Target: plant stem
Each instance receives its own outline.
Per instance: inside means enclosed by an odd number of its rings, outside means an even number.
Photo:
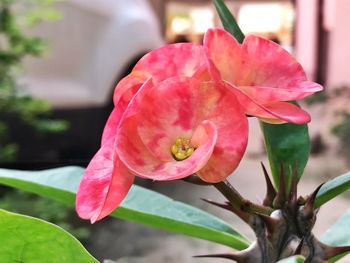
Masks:
[[[213,184],[214,187],[224,195],[233,207],[242,211],[247,212],[251,214],[256,213],[267,215],[271,214],[273,210],[272,208],[253,203],[246,199],[242,197],[236,189],[226,180],[221,182]]]

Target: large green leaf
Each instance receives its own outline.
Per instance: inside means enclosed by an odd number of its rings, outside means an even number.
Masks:
[[[287,168],[285,175],[290,178],[291,174],[291,169],[296,163],[298,166],[298,173],[301,177],[309,157],[310,147],[310,142],[307,125],[286,124],[278,125],[274,125],[261,122],[261,127],[265,141],[265,146],[269,159],[273,180],[277,189],[279,185],[280,167],[282,165]],[[224,28],[229,32],[241,43],[242,43],[245,37],[238,25],[234,17],[225,4],[223,0],[214,0],[214,3]]]
[[[99,262],[91,256],[79,242],[79,241],[67,232],[55,225],[35,218],[12,213],[0,209],[0,263],[7,263],[19,262],[28,263],[63,263],[95,263]]]
[[[238,249],[244,249],[249,245],[249,241],[237,232],[226,222],[208,213],[201,210],[179,202],[160,194],[143,188],[138,186],[133,186],[128,195],[119,208],[111,214],[112,216],[158,228],[207,240],[222,244]],[[40,171],[20,171],[4,169],[0,169],[0,184],[6,185],[47,197],[72,205],[75,203],[75,194],[83,173],[84,169],[79,167],[64,167]]]
[[[325,233],[321,238],[321,241],[325,243],[326,244],[333,246],[349,246],[350,244],[350,210],[348,210],[344,215],[336,221],[336,223],[331,226]],[[342,255],[335,257],[330,260],[330,262],[335,262],[341,258],[342,257],[346,255],[347,254],[342,254]]]
[[[350,188],[350,172],[347,173],[339,176],[325,183],[321,188],[316,196],[315,205],[317,208],[321,206],[325,203],[337,196],[339,195]]]
[[[292,257],[291,257],[284,259],[278,261],[278,263],[303,263],[305,262],[305,258],[301,256],[294,256]]]
[[[290,177],[292,173],[292,168],[297,164],[299,177],[302,175],[308,160],[310,151],[310,140],[307,125],[285,124],[276,125],[260,122],[265,142],[265,146],[269,159],[271,170],[275,185],[277,188],[279,185],[279,181],[281,165],[284,167],[286,177]]]

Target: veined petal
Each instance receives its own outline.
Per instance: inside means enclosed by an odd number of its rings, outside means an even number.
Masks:
[[[130,74],[122,80],[120,81],[115,90],[114,95],[114,104],[118,105],[123,95],[125,101],[129,102],[132,97],[141,86],[151,76],[154,82],[158,82],[168,78],[178,76],[191,77],[200,72],[205,71],[206,67],[206,62],[203,47],[189,43],[178,43],[165,46],[151,51],[139,60]],[[128,89],[131,92],[127,93]]]
[[[236,39],[232,37],[229,33],[222,29],[217,28],[215,29],[209,29],[206,33],[204,39],[204,44],[205,50],[209,63],[209,70],[214,80],[222,79],[232,83],[236,83],[240,77],[240,73],[242,65],[241,50],[241,46]]]
[[[90,219],[92,223],[96,222],[109,214],[118,207],[127,194],[134,180],[134,176],[124,165],[114,153],[113,141],[110,140],[103,145],[93,158],[86,169],[77,193],[76,206],[77,212],[82,219]]]
[[[201,91],[199,96],[204,102],[207,97],[207,101],[202,103],[202,106],[199,106],[198,111],[201,113],[197,115],[200,116],[205,117],[215,123],[218,130],[218,139],[211,157],[205,167],[202,168],[197,174],[205,181],[212,183],[216,183],[222,181],[232,173],[236,169],[240,162],[246,149],[248,138],[248,121],[240,104],[231,88],[222,86],[217,83],[214,85],[210,83],[202,83],[201,87]]]
[[[114,104],[114,108],[111,113],[108,119],[104,128],[101,141],[101,145],[103,145],[111,138],[116,136],[116,131],[122,116],[130,101],[137,92],[144,82],[147,81],[148,76],[142,72],[134,72],[123,79],[119,82],[115,90],[113,98]]]
[[[193,94],[198,88],[199,82],[194,79],[186,78],[176,78],[170,78],[157,84],[151,83],[147,83],[141,92],[136,97],[132,104],[137,103],[137,110],[138,122],[137,129],[146,147],[158,158],[163,161],[174,160],[169,150],[177,138],[181,137],[189,139],[192,135],[196,126],[206,118],[196,119],[196,112],[201,105],[196,102]]]
[[[300,124],[304,124],[309,122],[312,120],[311,119],[310,115],[299,107],[291,103],[285,102],[275,102],[264,105],[264,107],[270,112],[271,112],[280,119],[286,121],[290,123]]]
[[[115,107],[119,107],[125,109],[132,98],[145,81],[150,78],[150,74],[146,71],[137,70],[133,70],[130,74],[123,78],[117,85],[114,91],[113,98],[113,100]]]
[[[145,82],[133,99],[123,117],[125,119],[131,116],[137,116],[137,124],[136,128],[138,133],[142,139],[143,144],[151,151],[154,156],[162,161],[167,161],[174,160],[169,149],[179,136],[183,137],[190,138],[195,128],[199,123],[195,123],[195,113],[196,109],[199,105],[194,102],[192,93],[200,83],[194,79],[188,78],[176,78],[170,78],[157,84],[151,79]]]
[[[219,125],[218,130],[219,130],[218,139],[215,147],[211,157],[207,163],[197,174],[203,180],[207,182],[214,183],[222,181],[232,173],[236,169],[240,162],[243,156],[246,149],[248,138],[248,125],[247,118],[241,119],[243,120],[238,120],[230,126],[229,124]]]
[[[152,77],[155,82],[161,81],[170,77],[192,77],[200,68],[202,71],[206,64],[204,51],[202,46],[196,45],[189,43],[178,43],[165,46],[154,50],[145,55],[136,65],[133,71],[143,71],[148,73]]]
[[[217,81],[221,79],[243,89],[245,94],[257,101],[266,103],[280,101],[296,100],[322,90],[322,86],[307,80],[305,73],[301,66],[290,54],[277,44],[271,41],[255,36],[247,36],[241,46],[229,33],[222,29],[211,29],[206,33],[204,43],[205,49],[209,62],[209,70],[213,78]]]
[[[225,83],[233,90],[241,104],[244,108],[247,115],[250,115],[258,117],[270,123],[278,123],[289,122],[299,124],[304,124],[309,122],[311,118],[309,114],[301,109],[299,107],[287,102],[276,102],[261,104],[245,94],[242,90],[228,83]],[[283,121],[277,121],[281,119]]]
[[[248,96],[260,103],[286,101],[298,100],[310,95],[323,89],[320,85],[314,82],[309,81],[305,81],[296,84],[295,89],[275,88],[271,87],[253,86],[243,86],[237,87],[240,89]]]
[[[136,116],[131,116],[122,121],[117,137],[117,145],[119,157],[128,168],[131,171],[141,177],[156,180],[172,180],[184,178],[200,170],[207,162],[211,155],[215,145],[217,137],[217,131],[215,125],[209,121],[203,121],[196,129],[202,129],[205,135],[200,138],[201,139],[200,144],[190,157],[182,161],[173,160],[164,162],[157,158],[146,148],[137,131],[137,120]],[[170,153],[170,148],[168,150]]]
[[[124,133],[125,137],[138,131],[134,136],[140,138],[139,147],[118,144],[120,157],[130,170],[137,163],[127,164],[128,160],[124,159],[121,152],[125,149],[140,149],[131,154],[138,157],[149,151],[151,156],[163,162],[171,162],[173,158],[170,149],[178,137],[190,138],[199,124],[205,120],[213,122],[218,131],[218,137],[214,150],[216,161],[210,161],[207,167],[198,173],[204,180],[216,182],[230,175],[240,162],[247,144],[248,124],[245,115],[232,90],[213,82],[201,82],[191,78],[170,78],[155,85],[152,81],[146,82],[131,102],[122,119],[126,119],[133,115],[137,119],[134,126],[128,133]],[[138,160],[143,165],[156,162],[148,158],[146,162]],[[141,176],[146,171],[133,171]],[[136,143],[136,139],[130,139],[130,143]],[[117,140],[122,137],[118,131]],[[197,148],[193,154],[199,153]],[[220,171],[216,171],[217,167],[220,167]],[[218,165],[214,170],[214,165]]]
[[[123,112],[120,111],[116,108],[114,108],[109,117],[105,125],[102,136],[101,145],[107,144],[105,143],[109,141],[114,141],[115,135],[116,137],[117,128],[119,124]]]
[[[136,71],[135,74],[131,74],[120,81],[115,90],[115,91],[119,91],[114,93],[114,102],[115,106],[110,115],[108,119],[104,128],[102,136],[101,145],[102,145],[112,137],[115,137],[120,120],[129,104],[131,100],[138,91],[145,81],[147,82],[145,75],[139,74]]]
[[[240,80],[234,84],[238,86],[260,86],[296,90],[303,85],[298,84],[307,80],[305,73],[301,65],[285,50],[279,45],[269,40],[259,37],[251,35],[246,37],[242,45],[242,57],[245,63],[240,72]]]

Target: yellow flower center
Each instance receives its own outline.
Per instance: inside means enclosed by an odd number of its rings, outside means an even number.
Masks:
[[[173,144],[171,148],[171,152],[174,158],[178,161],[184,160],[185,159],[191,156],[195,149],[194,148],[190,146],[190,140],[188,139],[182,138],[178,138],[175,143],[176,144]]]

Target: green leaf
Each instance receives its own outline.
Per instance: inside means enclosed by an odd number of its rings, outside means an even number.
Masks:
[[[249,241],[237,232],[226,222],[208,213],[180,202],[177,202],[165,196],[138,186],[133,186],[128,195],[119,208],[111,214],[112,216],[177,233],[195,237],[226,245],[236,249],[243,249],[249,246]],[[75,203],[75,194],[82,176],[84,169],[79,167],[65,167],[40,171],[20,171],[4,169],[0,169],[0,184],[9,186],[50,198],[72,205]]]
[[[315,203],[315,207],[317,208],[321,206],[325,203],[337,196],[339,195],[350,188],[350,172],[347,173],[339,176],[325,183],[321,188],[318,193],[316,197]]]
[[[57,226],[47,222],[34,218],[8,212],[4,210],[0,210],[0,262],[5,263],[21,262],[30,263],[63,263],[94,263],[99,262],[91,256],[79,242],[79,241],[67,232]]]
[[[344,215],[336,221],[336,223],[331,226],[325,233],[321,238],[321,241],[328,245],[335,246],[346,246],[350,245],[350,223],[349,225],[350,219],[350,208]],[[348,253],[343,254],[335,257],[330,260],[330,262],[335,262],[346,255]]]
[[[298,171],[299,177],[302,175],[308,159],[310,150],[310,142],[307,125],[286,124],[274,125],[262,122],[260,122],[265,141],[265,146],[268,156],[270,164],[272,175],[276,188],[279,186],[279,182],[280,168],[282,163],[286,169],[286,176],[287,178],[291,176],[291,169],[296,163],[298,166]],[[238,25],[234,17],[225,4],[223,0],[214,0],[214,3],[224,28],[229,32],[241,43],[242,43],[245,37]]]
[[[305,258],[302,256],[294,256],[292,257],[291,257],[284,259],[278,261],[278,263],[303,263],[305,262]]]
[[[245,37],[243,33],[238,25],[236,20],[228,8],[225,4],[223,0],[214,0],[214,4],[219,15],[219,16],[224,28],[229,32],[236,38],[239,43],[242,43]]]
[[[260,124],[263,134],[265,142],[265,146],[268,156],[270,164],[272,175],[276,188],[278,188],[281,165],[283,164],[285,172],[287,178],[290,178],[293,166],[297,165],[299,178],[302,175],[308,160],[310,151],[310,140],[307,125],[285,124],[279,124],[279,125],[260,122]]]

